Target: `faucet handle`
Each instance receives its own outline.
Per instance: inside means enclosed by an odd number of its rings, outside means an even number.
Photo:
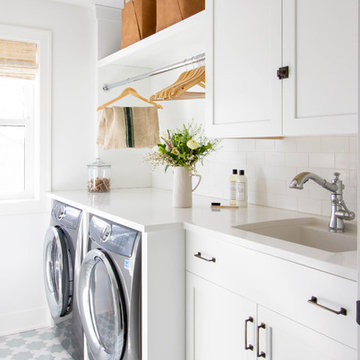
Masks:
[[[335,183],[338,181],[341,174],[338,172],[334,172],[333,175],[334,175],[334,179],[330,182]]]

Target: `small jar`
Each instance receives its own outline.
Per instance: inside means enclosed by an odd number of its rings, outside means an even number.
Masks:
[[[96,158],[95,162],[88,165],[88,192],[109,192],[111,189],[111,165],[104,162],[99,158]]]

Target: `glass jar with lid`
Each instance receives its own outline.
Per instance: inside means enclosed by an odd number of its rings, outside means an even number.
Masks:
[[[99,158],[96,158],[95,162],[88,164],[88,192],[109,192],[111,189],[111,165],[104,162]]]

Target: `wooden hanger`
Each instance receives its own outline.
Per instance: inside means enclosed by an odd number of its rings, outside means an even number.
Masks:
[[[205,88],[205,66],[202,66],[182,73],[174,83],[162,90],[156,93],[150,97],[150,100],[162,101],[167,100],[194,99],[201,98],[205,98],[205,93],[199,92],[193,92],[186,95],[188,89],[198,85]]]
[[[185,87],[189,88],[195,85],[190,86],[188,85],[193,83],[196,85],[197,81],[200,79],[204,79],[205,81],[205,66],[202,66],[191,70],[187,72],[185,77],[180,81],[177,81],[174,83],[166,90],[165,95],[173,97],[176,92],[180,89]]]
[[[155,99],[153,100],[160,101],[165,101],[182,100],[189,100],[200,99],[204,99],[205,97],[205,92],[194,92],[186,91],[181,95],[176,97],[164,99],[164,98]]]
[[[119,96],[112,100],[102,105],[97,108],[97,111],[101,110],[124,97],[128,95],[132,95],[142,100],[147,103],[152,105],[158,108],[158,109],[162,109],[164,108],[160,105],[152,101],[151,99],[149,100],[145,98],[138,94],[138,93],[135,89],[131,88],[126,88]]]
[[[174,86],[183,82],[186,78],[190,77],[192,70],[182,72],[176,81],[170,85],[150,97],[150,100],[154,100],[153,98],[154,96],[161,99],[165,97],[166,97],[167,92]]]
[[[177,86],[170,90],[170,97],[174,98],[179,96],[186,92],[186,90],[187,90],[197,85],[201,84],[205,82],[205,72],[203,72],[191,78],[190,80],[183,83]]]

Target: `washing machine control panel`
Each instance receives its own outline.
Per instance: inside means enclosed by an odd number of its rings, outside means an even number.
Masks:
[[[74,230],[78,228],[80,222],[81,216],[81,210],[72,207],[58,201],[54,201],[51,214],[56,224],[58,224],[66,228]]]
[[[93,216],[90,221],[89,232],[89,236],[91,240],[95,242],[104,249],[117,254],[128,257],[131,257],[136,239],[138,235],[138,231],[134,230],[118,224],[113,223],[109,221]]]

